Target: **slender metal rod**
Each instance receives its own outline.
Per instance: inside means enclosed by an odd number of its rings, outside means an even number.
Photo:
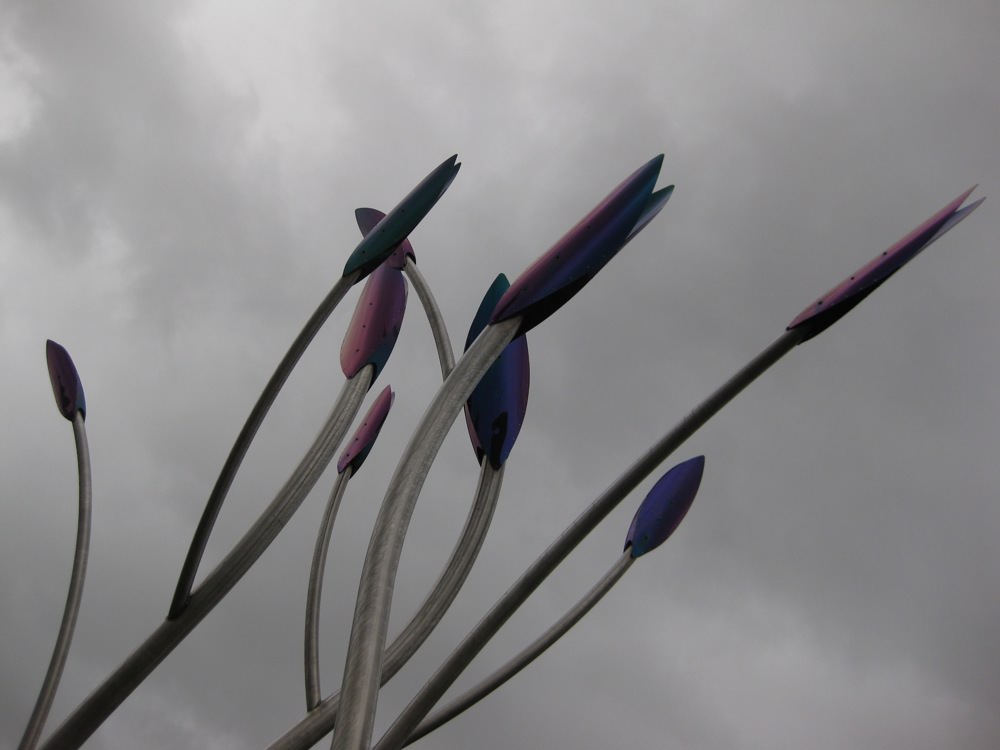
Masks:
[[[503,605],[517,607],[564,558],[638,483],[661,463],[689,436],[735,396],[797,344],[799,333],[786,332],[701,404],[649,450],[629,469],[540,556],[477,627],[482,629],[487,618],[492,622]],[[336,694],[327,699],[269,746],[267,750],[302,750],[311,747],[333,728],[339,703]],[[438,700],[439,695],[410,728],[411,732]],[[509,613],[496,626],[497,630],[509,617]],[[468,655],[470,662],[476,653]]]
[[[280,362],[251,411],[226,460],[209,497],[185,558],[169,610],[168,619],[176,619],[188,602],[196,575],[215,522],[244,457],[267,413],[290,374],[316,334],[359,276],[358,271],[339,279],[308,320]]]
[[[785,331],[779,338],[698,406],[635,462],[556,539],[501,598],[454,651],[404,710],[375,746],[375,750],[398,750],[458,676],[512,614],[573,549],[616,507],[619,502],[689,437],[733,398],[801,341],[803,334],[801,330]]]
[[[373,367],[367,365],[352,379],[347,380],[330,415],[308,451],[280,491],[253,525],[192,594],[189,604],[176,619],[164,621],[63,723],[43,745],[43,750],[74,750],[82,745],[101,724],[226,595],[272,542],[300,505],[328,465],[356,414],[371,383]]]
[[[353,471],[349,465],[343,473],[338,475],[322,518],[315,546],[308,586],[305,622],[304,660],[305,687],[307,710],[312,711],[321,700],[321,693],[319,673],[319,616],[325,567],[333,527],[343,496]]]
[[[417,614],[387,650],[383,670],[383,684],[401,668],[423,642],[446,611],[468,574],[485,537],[499,494],[501,480],[492,469],[481,474],[480,486],[461,538],[437,583]],[[319,610],[323,575],[330,536],[338,507],[349,477],[346,472],[338,478],[321,524],[311,570],[307,601],[305,635],[305,684],[307,709],[312,712],[321,702],[318,649],[319,629]],[[443,378],[447,378],[454,366],[454,355],[445,323],[435,299],[424,277],[411,259],[406,257],[403,269],[411,281],[422,304],[432,332]],[[336,705],[329,720],[331,729],[336,716]],[[334,696],[339,706],[339,690]]]
[[[423,643],[446,612],[468,575],[485,539],[499,496],[504,469],[496,470],[484,459],[482,466],[476,496],[459,539],[449,559],[424,602],[410,621],[384,652],[381,685],[387,683],[405,664]],[[271,745],[271,750],[293,747],[311,747],[333,729],[338,715],[341,694],[338,690],[311,710],[305,719]]]
[[[77,454],[79,507],[76,543],[69,587],[62,620],[51,659],[36,703],[19,746],[19,750],[33,750],[37,744],[53,701],[69,651],[81,601],[89,551],[92,503],[92,478],[88,444],[83,413],[77,411],[72,421]]]
[[[454,356],[448,332],[443,317],[429,286],[415,263],[408,256],[403,266],[404,272],[410,280],[423,307],[431,329],[438,355],[443,378],[447,378],[454,366]]]
[[[485,540],[496,506],[502,484],[504,468],[495,469],[484,458],[475,498],[460,537],[432,590],[411,620],[386,650],[384,657],[381,684],[384,684],[400,670],[420,647],[443,617],[454,600],[469,574]]]
[[[485,372],[516,334],[521,321],[516,317],[486,328],[458,362],[430,404],[401,458],[383,501],[370,542],[362,572],[341,692],[341,719],[334,733],[333,746],[335,750],[367,750],[371,738],[378,690],[381,683],[382,661],[394,582],[404,539],[415,503],[431,465],[447,433],[465,402]]]
[[[636,560],[627,550],[593,588],[554,624],[522,651],[471,689],[425,719],[404,743],[409,745],[443,725],[483,699],[530,664],[572,628],[583,616],[587,614],[620,579]]]

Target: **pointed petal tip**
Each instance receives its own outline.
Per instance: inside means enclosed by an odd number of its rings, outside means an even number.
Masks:
[[[979,187],[979,183],[976,183],[968,189],[962,194],[958,200],[959,204],[964,203],[965,200]]]
[[[46,342],[46,357],[50,381],[57,407],[64,418],[72,422],[78,410],[85,419],[86,413],[86,405],[84,391],[77,371],[72,359],[66,349],[49,338]]]
[[[965,211],[967,213],[971,213],[976,209],[986,200],[986,196],[983,196],[974,201],[966,206],[962,207],[961,211]]]
[[[356,221],[364,237],[385,217],[385,213],[370,207],[359,207],[355,209],[355,215]]]

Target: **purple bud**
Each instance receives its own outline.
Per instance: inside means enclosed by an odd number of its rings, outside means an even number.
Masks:
[[[654,193],[653,189],[664,158],[660,154],[627,178],[562,238],[518,277],[498,303],[490,321],[494,323],[517,316],[523,318],[519,333],[524,333],[544,320],[575,294],[656,214],[670,194],[670,188]]]
[[[79,376],[72,360],[65,348],[51,340],[47,340],[46,347],[46,353],[49,376],[57,406],[64,417],[70,421],[74,419],[78,410],[84,418],[86,415],[86,406],[84,392]]]
[[[878,256],[828,292],[804,310],[787,326],[788,331],[803,326],[807,332],[803,341],[810,339],[825,330],[842,317],[909,261],[962,220],[981,203],[983,198],[963,208],[959,208],[976,187],[972,187]]]
[[[352,475],[356,475],[369,453],[386,419],[394,400],[394,394],[388,384],[380,393],[373,403],[356,432],[351,442],[340,458],[337,465],[337,471],[342,474],[349,466],[352,470]]]
[[[465,405],[466,422],[477,458],[481,462],[485,457],[495,469],[499,469],[506,461],[522,426],[526,410],[530,380],[528,349],[525,337],[519,336],[508,344],[480,380]],[[484,297],[471,326],[466,343],[466,350],[486,326],[497,301],[510,286],[505,275],[499,274]]]
[[[626,538],[625,549],[630,550],[631,558],[638,558],[660,545],[676,530],[688,511],[699,489],[704,467],[704,456],[697,456],[672,468],[652,488],[636,512]]]
[[[400,271],[383,264],[370,275],[360,296],[341,349],[340,360],[344,374],[349,378],[353,377],[365,366],[372,363],[375,367],[373,380],[383,368],[397,340],[404,315],[407,295],[406,281]]]

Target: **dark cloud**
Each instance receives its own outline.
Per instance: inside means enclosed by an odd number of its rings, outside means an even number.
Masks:
[[[456,346],[495,273],[514,277],[626,175],[658,152],[667,153],[660,184],[678,184],[665,212],[565,309],[531,333],[532,387],[527,420],[508,467],[503,496],[478,566],[436,633],[379,698],[379,734],[478,618],[575,515],[693,405],[770,342],[806,304],[974,182],[986,196],[998,194],[996,3],[720,3],[678,7],[537,4],[387,6],[119,3],[86,4],[10,3],[1,11],[0,73],[13,114],[0,121],[0,385],[10,401],[0,445],[4,494],[1,551],[0,748],[13,747],[26,721],[54,639],[69,569],[75,512],[71,437],[51,405],[40,352],[47,336],[71,350],[87,389],[96,496],[92,555],[79,626],[49,726],[55,726],[164,616],[184,551],[227,447],[286,345],[335,279],[358,236],[351,210],[361,204],[387,209],[433,166],[458,151],[462,173],[413,238],[420,267],[436,292]],[[640,562],[582,623],[528,671],[425,742],[444,747],[578,746],[995,748],[1000,732],[996,714],[1000,561],[998,557],[996,343],[997,223],[991,201],[822,337],[792,352],[662,466],[705,452],[706,480],[689,516],[669,545]],[[263,747],[302,716],[301,633],[309,555],[331,478],[326,476],[257,567],[91,739],[86,747]],[[366,540],[394,462],[437,386],[430,334],[413,294],[400,341],[380,381],[397,389],[397,404],[365,469],[352,483],[334,534],[324,599],[322,684],[338,686]],[[285,480],[331,406],[342,379],[335,360],[355,296],[351,295],[306,355],[252,447],[207,551],[205,565],[216,563]],[[440,570],[462,525],[478,473],[460,423],[431,472],[403,552],[389,637],[400,629]],[[467,687],[533,639],[589,588],[617,556],[641,492],[626,500],[511,621],[457,685]]]

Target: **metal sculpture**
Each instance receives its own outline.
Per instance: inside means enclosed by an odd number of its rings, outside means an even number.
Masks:
[[[334,521],[349,481],[366,460],[394,402],[391,387],[382,389],[337,464],[338,475],[318,532],[309,578],[304,641],[306,715],[269,746],[273,750],[307,749],[333,730],[333,748],[367,750],[371,744],[379,688],[407,662],[442,618],[471,570],[489,527],[510,453],[526,414],[529,380],[526,334],[570,300],[663,209],[674,188],[654,189],[664,160],[661,154],[636,170],[511,284],[501,273],[486,294],[470,328],[463,356],[456,362],[440,310],[418,268],[409,236],[449,187],[460,167],[455,155],[441,163],[386,215],[372,208],[357,208],[356,219],[363,235],[339,279],[299,333],[251,411],[210,494],[182,568],[166,620],[63,722],[42,747],[78,748],[235,585],[287,523],[331,461],[378,373],[383,369],[400,332],[409,278],[429,321],[444,382],[414,432],[390,480],[366,555],[340,691],[323,698],[319,676],[320,593]],[[623,555],[582,600],[505,666],[447,706],[431,714],[444,692],[520,605],[591,531],[677,448],[750,383],[791,350],[835,323],[907,262],[974,211],[981,200],[965,205],[970,189],[799,314],[772,344],[727,381],[613,480],[496,602],[373,746],[378,750],[396,750],[449,721],[529,664],[587,613],[636,560],[666,540],[684,518],[700,485],[705,457],[691,458],[666,473],[641,504],[629,530]],[[341,364],[347,379],[324,425],[295,470],[254,524],[197,588],[193,583],[212,528],[248,448],[276,396],[308,345],[351,286],[367,278],[341,350]],[[481,473],[467,519],[447,564],[416,614],[392,643],[386,646],[387,625],[402,544],[425,479],[440,446],[462,408]],[[73,423],[79,465],[80,519],[70,593],[52,660],[20,747],[31,750],[37,746],[64,665],[81,596],[90,527],[90,469],[84,422],[86,407],[77,371],[63,347],[48,341],[47,354],[51,382],[60,414]]]

